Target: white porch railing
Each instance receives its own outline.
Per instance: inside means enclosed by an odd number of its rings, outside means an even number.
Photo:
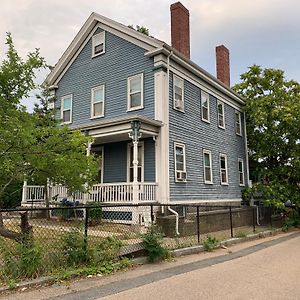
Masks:
[[[88,193],[79,193],[75,195],[74,200],[83,204],[87,202],[99,202],[117,204],[128,204],[133,203],[134,197],[133,193],[134,193],[133,183],[106,183],[104,184],[97,184],[92,186]],[[43,205],[45,202],[45,187],[41,186],[36,186],[24,185],[23,189],[22,206],[35,205]],[[151,202],[157,201],[157,183],[150,183],[138,183],[138,203]],[[49,200],[59,202],[63,199],[73,200],[73,196],[69,195],[67,188],[61,185],[56,185],[54,186],[49,186],[48,189]]]

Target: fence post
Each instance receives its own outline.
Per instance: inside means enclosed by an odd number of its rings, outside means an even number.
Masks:
[[[233,207],[229,206],[230,221],[230,226],[231,234],[231,238],[233,238],[233,228],[232,213],[232,208]]]
[[[197,231],[198,245],[200,242],[200,217],[199,210],[199,206],[197,206],[197,217],[196,215],[197,219]]]
[[[89,208],[87,207],[85,207],[85,211],[84,228],[84,241],[85,253],[87,256],[87,251],[88,235],[88,226],[89,212]]]
[[[256,225],[255,221],[256,223],[255,212],[255,208],[257,207],[253,206],[252,212],[253,226],[253,230],[254,234],[256,230],[255,223]]]
[[[152,203],[150,207],[151,211],[150,213],[151,215],[151,225],[153,225],[154,218],[153,209],[153,205]]]

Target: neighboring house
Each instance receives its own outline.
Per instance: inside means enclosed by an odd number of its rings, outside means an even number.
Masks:
[[[229,51],[223,46],[216,47],[217,63],[217,79],[190,60],[189,27],[189,12],[179,1],[171,6],[172,47],[161,41],[145,35],[98,14],[92,13],[46,79],[46,83],[57,98],[55,106],[59,109],[62,122],[95,138],[87,151],[99,155],[99,164],[98,185],[94,186],[86,200],[120,203],[151,201],[167,204],[172,203],[232,203],[241,201],[241,190],[248,184],[248,171],[245,120],[243,109],[244,101],[230,88],[229,61]],[[22,199],[26,202],[26,196]]]

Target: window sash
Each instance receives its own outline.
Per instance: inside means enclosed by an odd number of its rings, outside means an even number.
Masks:
[[[228,184],[228,171],[227,160],[227,156],[223,154],[221,154],[220,157],[220,170],[221,184]]]
[[[239,182],[240,186],[244,186],[245,184],[244,166],[244,161],[241,159],[239,159],[238,162],[239,179]]]
[[[102,86],[97,86],[99,87],[92,88],[92,95],[91,99],[92,105],[92,110],[91,117],[93,118],[100,117],[104,116],[104,103],[105,93],[105,89],[104,85],[100,85]]]
[[[92,40],[92,47],[93,51],[92,55],[95,56],[101,54],[105,52],[105,33],[104,31],[97,34],[93,35]]]
[[[202,120],[207,121],[205,122],[210,122],[210,118],[209,105],[210,105],[209,100],[209,94],[205,92],[201,91],[201,102]]]
[[[204,150],[203,152],[203,156],[204,174],[204,182],[207,183],[213,183],[212,172],[212,159],[211,152],[207,150]]]
[[[63,123],[71,123],[72,121],[72,95],[68,95],[61,98],[61,118]]]
[[[186,170],[185,152],[185,146],[180,144],[175,144],[175,170],[176,172],[179,171],[185,172]]]
[[[174,74],[173,81],[174,79],[173,87],[174,101],[182,101],[182,103],[184,98],[183,93],[184,88],[184,83],[183,79],[175,75]],[[174,102],[174,106],[175,108],[175,104]]]
[[[225,122],[224,107],[224,103],[219,102],[217,108],[218,106],[218,126],[222,128],[225,128]]]
[[[236,134],[241,135],[242,135],[241,126],[241,113],[237,112],[235,112],[235,118],[236,130]]]
[[[143,74],[141,74],[128,78],[128,110],[134,109],[138,109],[143,108]]]

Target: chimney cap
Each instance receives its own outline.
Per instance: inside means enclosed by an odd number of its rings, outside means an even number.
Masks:
[[[176,2],[170,5],[170,9],[171,11],[176,9],[181,8],[189,17],[189,11],[182,3],[178,1],[179,2]]]

